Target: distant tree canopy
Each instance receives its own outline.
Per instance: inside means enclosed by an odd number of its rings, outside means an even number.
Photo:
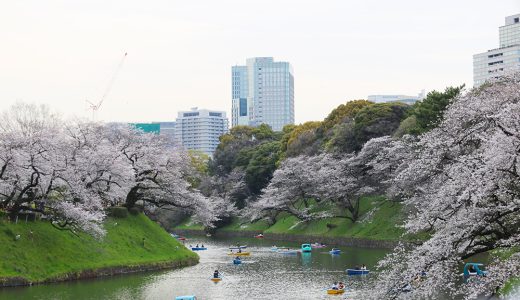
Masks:
[[[442,118],[444,112],[447,108],[462,91],[464,89],[464,85],[456,87],[447,87],[444,92],[433,91],[428,93],[425,99],[414,104],[412,108],[409,112],[408,118],[404,120],[396,133],[397,136],[401,136],[405,134],[409,134],[418,135],[428,131],[436,127]]]
[[[259,193],[263,187],[267,185],[272,176],[281,153],[281,140],[283,133],[273,131],[268,125],[263,124],[257,127],[243,126],[237,126],[231,129],[229,133],[224,135],[220,139],[220,143],[215,152],[213,159],[209,164],[210,174],[218,176],[226,176],[231,173],[234,169],[240,169],[245,171],[245,182],[250,193],[255,194]]]
[[[338,124],[333,128],[334,132],[332,137],[328,144],[328,148],[335,151],[348,153],[349,152],[359,151],[366,142],[370,139],[393,134],[399,126],[402,120],[406,117],[406,113],[411,107],[407,105],[396,101],[391,103],[379,103],[366,106],[359,110],[354,116],[343,119],[342,123]]]

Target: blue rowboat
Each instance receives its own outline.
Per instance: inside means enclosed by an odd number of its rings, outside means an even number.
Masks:
[[[340,249],[336,249],[334,248],[330,251],[328,252],[331,254],[339,255],[341,252],[341,250]]]
[[[243,262],[239,259],[234,259],[233,262],[233,264],[238,265],[242,263]]]
[[[346,271],[347,275],[351,275],[349,276],[356,275],[365,275],[369,274],[369,270],[353,269],[347,269]]]
[[[194,251],[198,251],[207,250],[207,248],[205,247],[192,247],[191,250]]]

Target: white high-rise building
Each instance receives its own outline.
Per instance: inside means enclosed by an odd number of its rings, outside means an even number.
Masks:
[[[369,95],[367,99],[369,101],[371,101],[377,103],[398,102],[400,102],[411,105],[418,101],[419,101],[425,98],[425,90],[422,90],[417,96],[397,95]]]
[[[504,26],[499,27],[499,42],[500,48],[489,50],[486,52],[473,55],[474,82],[474,86],[479,86],[487,80],[491,78],[499,77],[505,73],[520,71],[520,14],[506,17]]]
[[[287,62],[275,62],[272,57],[257,57],[247,59],[245,66],[232,66],[232,126],[245,125],[256,126],[262,124],[266,124],[276,131],[281,131],[284,125],[290,124],[294,124],[294,80],[292,66]]]
[[[219,137],[228,132],[228,120],[226,117],[226,113],[222,111],[216,111],[204,109],[193,108],[189,111],[180,111],[176,120],[175,127],[175,139],[178,145],[182,145],[186,149],[201,151],[211,156],[215,150],[219,143]]]

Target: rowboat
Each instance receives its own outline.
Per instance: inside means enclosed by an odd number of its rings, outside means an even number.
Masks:
[[[243,249],[247,248],[247,245],[239,245],[241,246],[229,247],[230,250],[236,250]]]
[[[207,250],[207,248],[205,247],[192,247],[191,250],[194,251],[198,251]]]
[[[341,253],[341,250],[340,249],[336,249],[334,248],[330,251],[328,252],[331,254],[333,254],[337,255]]]
[[[287,248],[278,248],[278,251],[277,252],[281,254],[297,254],[298,252],[298,250],[295,250]]]
[[[310,245],[312,246],[310,247],[315,248],[326,248],[327,246],[325,244],[315,243]]]
[[[228,255],[237,256],[249,256],[250,254],[250,252],[237,252],[235,253],[228,253]]]
[[[241,259],[234,259],[233,262],[233,264],[238,265],[242,263]]]
[[[220,278],[211,278],[211,281],[215,282],[219,282],[223,279],[219,277]]]
[[[255,235],[254,238],[264,238],[264,235],[262,234],[257,234],[259,235]]]
[[[346,269],[347,276],[348,275],[365,275],[369,274],[369,270],[353,269]]]
[[[346,291],[343,289],[328,289],[327,292],[327,294],[342,294]]]

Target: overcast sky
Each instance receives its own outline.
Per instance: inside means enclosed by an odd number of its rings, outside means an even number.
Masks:
[[[98,0],[72,1],[17,0],[3,2],[0,9],[0,111],[18,101],[44,103],[67,116],[90,117],[86,100],[98,102],[124,53],[128,51],[128,56],[98,116],[101,121],[162,121],[175,119],[178,110],[186,110],[193,106],[229,111],[231,106],[231,65],[244,64],[247,57],[272,56],[277,60],[289,61],[294,68],[296,123],[323,119],[331,109],[348,100],[365,98],[370,94],[417,94],[422,90],[443,89],[447,86],[465,84],[472,87],[472,55],[498,47],[498,27],[503,25],[505,16],[520,13],[520,0],[485,1],[481,0],[450,1],[384,0],[334,1],[278,0],[136,1],[122,0],[118,1]]]

